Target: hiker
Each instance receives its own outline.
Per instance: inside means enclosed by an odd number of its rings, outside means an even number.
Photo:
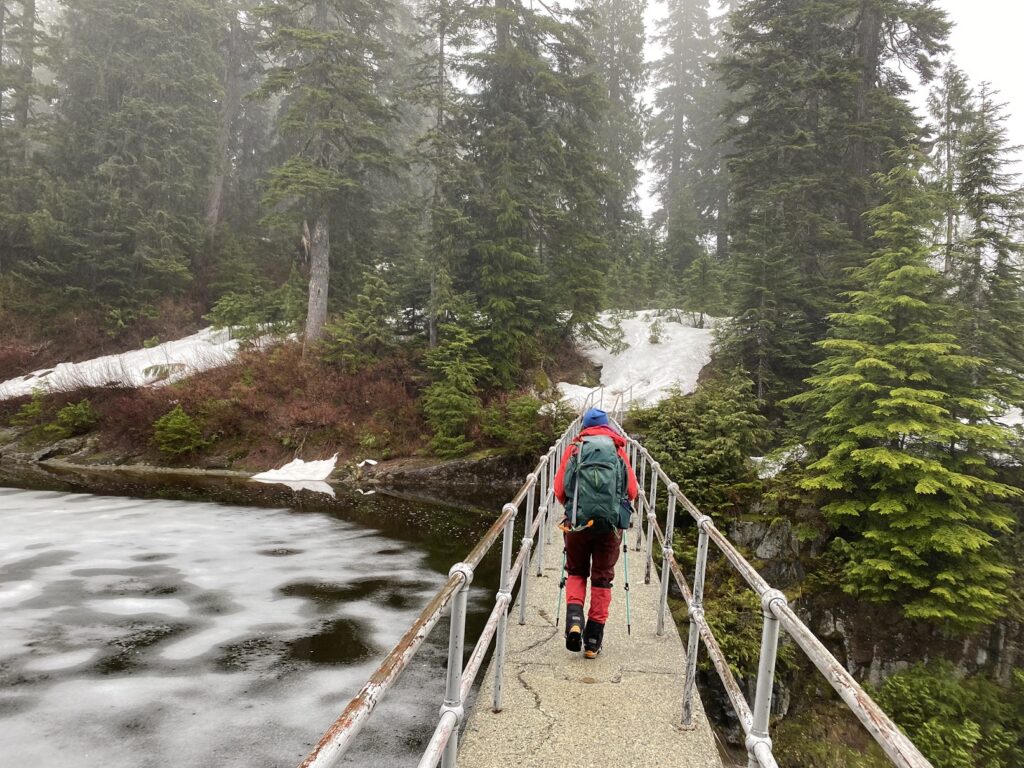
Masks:
[[[590,408],[582,419],[582,431],[566,451],[554,480],[554,494],[567,512],[560,528],[564,531],[567,576],[566,589],[566,648],[577,653],[583,644],[585,657],[592,659],[600,653],[611,601],[614,572],[618,559],[622,533],[630,524],[631,503],[638,494],[637,480],[626,453],[626,438],[609,426],[607,414],[598,408]],[[584,629],[583,622],[588,576],[591,582],[589,615]]]

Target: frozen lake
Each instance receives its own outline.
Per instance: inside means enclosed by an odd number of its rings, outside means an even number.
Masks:
[[[77,768],[252,766],[295,766],[365,680],[441,582],[448,566],[469,549],[483,523],[453,524],[460,513],[392,499],[374,500],[384,524],[372,528],[346,520],[344,514],[0,489],[0,740],[3,765],[70,766]],[[442,621],[391,698],[378,710],[347,764],[369,766],[416,764],[418,743],[432,730],[443,694],[442,671],[448,628]],[[472,601],[477,621],[490,602],[486,589],[476,589]]]

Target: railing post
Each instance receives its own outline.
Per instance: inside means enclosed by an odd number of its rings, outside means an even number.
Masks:
[[[440,711],[442,717],[449,711],[455,716],[455,727],[448,741],[442,756],[442,768],[456,768],[458,745],[458,726],[463,721],[464,713],[463,703],[461,699],[461,682],[463,666],[466,614],[468,594],[473,575],[473,568],[465,563],[457,563],[449,570],[449,576],[459,572],[464,576],[464,580],[453,600],[450,617],[450,635],[445,699]]]
[[[662,636],[664,632],[665,618],[669,588],[670,570],[670,564],[674,555],[673,550],[674,520],[676,500],[679,489],[677,483],[672,483],[667,490],[669,494],[665,530],[665,538],[662,555],[661,584],[661,593],[657,621],[657,636]]]
[[[752,709],[753,720],[751,730],[746,740],[748,755],[748,768],[760,768],[761,762],[758,757],[758,752],[771,752],[771,742],[768,731],[779,637],[779,622],[772,610],[772,603],[780,602],[785,605],[787,601],[783,593],[775,589],[770,589],[762,595],[761,600],[763,619],[763,627],[754,705]]]
[[[650,498],[647,513],[647,530],[646,551],[644,584],[650,584],[651,580],[651,574],[653,563],[653,548],[654,530],[656,522],[656,506],[659,462],[652,463]]]
[[[502,708],[503,684],[503,674],[506,652],[506,642],[509,606],[511,602],[511,588],[509,581],[511,565],[515,518],[519,509],[514,505],[506,504],[502,511],[510,514],[505,523],[503,532],[500,579],[496,602],[504,600],[505,604],[499,616],[496,633],[494,659],[495,673],[493,692],[493,712],[500,712]]]
[[[695,727],[693,719],[693,700],[699,643],[700,623],[703,619],[703,595],[709,539],[706,526],[711,524],[711,518],[703,515],[698,521],[699,534],[692,597],[688,610],[690,619],[686,662],[686,671],[684,683],[682,728],[691,729]]]
[[[526,499],[526,516],[522,546],[526,551],[521,572],[521,586],[519,596],[520,607],[519,624],[524,626],[526,622],[526,610],[530,567],[533,541],[532,532],[534,517],[534,501],[537,478],[536,474],[531,473],[527,478],[528,488]]]
[[[646,451],[641,453],[641,472],[638,481],[639,492],[637,502],[637,530],[634,549],[640,551],[642,544],[643,527],[645,515],[644,504],[646,500],[645,495],[648,460]]]
[[[549,499],[547,499],[549,518],[546,522],[545,539],[547,544],[551,544],[551,532],[550,517],[551,513],[557,512],[557,501],[554,497],[554,478],[560,465],[560,457],[557,448],[553,448],[547,470],[547,484]]]
[[[550,450],[541,469],[539,477],[540,481],[538,495],[539,506],[538,513],[540,520],[537,539],[536,576],[542,576],[545,544],[547,539],[547,530],[549,529],[547,491],[548,493],[548,471],[551,460]]]

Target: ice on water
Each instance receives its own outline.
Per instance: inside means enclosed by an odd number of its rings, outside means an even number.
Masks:
[[[425,567],[425,555],[378,534],[324,514],[165,501],[148,501],[0,489],[0,742],[11,765],[74,765],[78,768],[241,766],[296,765],[404,630],[444,576]],[[353,765],[390,765],[410,747],[394,722],[426,724],[423,688],[441,696],[439,674],[425,675],[386,704],[388,727],[369,733]],[[403,600],[383,599],[368,586],[380,584],[400,591]],[[427,647],[424,662],[441,651]]]

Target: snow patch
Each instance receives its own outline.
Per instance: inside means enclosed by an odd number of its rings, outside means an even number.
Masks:
[[[336,453],[331,458],[322,460],[306,461],[297,458],[277,469],[253,475],[250,479],[257,482],[279,484],[285,485],[293,490],[308,490],[326,494],[335,497],[334,489],[326,481],[335,469],[338,454]]]
[[[653,404],[665,398],[672,389],[677,387],[684,393],[692,392],[696,387],[698,376],[702,368],[710,362],[713,343],[713,325],[720,321],[706,317],[706,328],[696,328],[686,322],[675,322],[651,310],[637,312],[619,321],[623,332],[623,342],[629,346],[620,352],[595,345],[584,347],[582,351],[594,363],[601,366],[601,387],[592,389],[563,382],[557,385],[564,400],[579,410],[593,393],[596,404],[610,410],[620,393],[625,404],[636,401]],[[651,328],[660,319],[661,327],[658,343],[651,343]],[[607,325],[615,324],[613,313],[607,312],[601,315],[601,322]]]
[[[206,328],[190,336],[151,347],[100,357],[77,363],[62,363],[52,368],[38,370],[0,383],[0,400],[29,395],[35,390],[47,392],[64,392],[86,387],[96,387],[112,385],[132,387],[165,385],[200,372],[225,365],[236,356],[240,342],[230,337],[229,331]]]

